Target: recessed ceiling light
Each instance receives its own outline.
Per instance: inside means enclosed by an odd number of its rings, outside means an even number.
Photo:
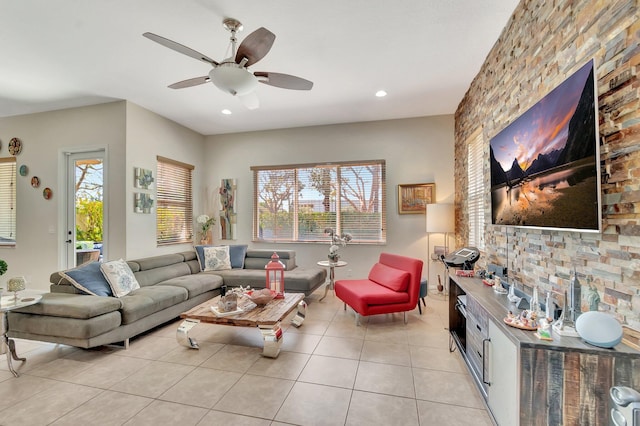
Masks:
[[[375,96],[378,97],[385,97],[387,94],[387,92],[383,90],[380,90],[376,92]]]
[[[222,114],[227,115],[231,115],[232,113],[232,111],[228,109],[223,109],[221,112]]]

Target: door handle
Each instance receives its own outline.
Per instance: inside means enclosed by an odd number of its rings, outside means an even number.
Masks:
[[[487,354],[486,347],[486,343],[487,343],[491,341],[488,337],[487,339],[483,339],[482,346],[482,381],[483,383],[489,385],[487,386],[491,386],[490,382],[486,381],[485,375],[486,367],[486,352]]]
[[[71,239],[64,241],[69,244],[73,243],[72,242],[72,240]]]

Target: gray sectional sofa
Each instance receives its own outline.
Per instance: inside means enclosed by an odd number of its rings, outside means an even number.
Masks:
[[[176,318],[183,312],[218,295],[222,286],[248,286],[260,288],[265,286],[266,276],[264,269],[274,250],[258,249],[248,249],[243,268],[220,271],[209,271],[203,272],[195,251],[183,252],[127,261],[141,287],[120,298],[83,294],[58,272],[51,274],[51,292],[43,295],[42,301],[37,304],[8,312],[8,337],[59,343],[86,348],[122,342],[127,348],[130,338]],[[310,294],[326,281],[326,269],[317,267],[303,268],[295,265],[295,251],[277,251],[285,266],[285,291]]]

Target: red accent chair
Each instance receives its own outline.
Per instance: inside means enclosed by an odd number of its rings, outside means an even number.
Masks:
[[[378,262],[371,269],[367,279],[359,279],[339,280],[334,283],[335,295],[347,305],[354,309],[356,313],[356,324],[360,324],[358,314],[364,316],[400,312],[404,312],[404,322],[408,322],[406,312],[415,309],[419,299],[420,289],[420,283],[423,265],[422,260],[386,253],[381,253]]]

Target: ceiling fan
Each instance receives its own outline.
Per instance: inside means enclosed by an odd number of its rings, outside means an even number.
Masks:
[[[242,25],[237,19],[227,18],[223,20],[223,27],[230,32],[231,56],[222,61],[218,62],[199,52],[174,41],[146,31],[143,36],[162,45],[178,52],[209,64],[213,67],[206,76],[197,77],[177,82],[168,86],[173,89],[178,89],[190,87],[210,82],[223,91],[238,97],[250,109],[258,108],[258,100],[254,92],[258,82],[276,87],[297,90],[309,90],[314,86],[311,81],[298,77],[286,74],[261,71],[251,72],[247,68],[263,58],[270,51],[275,39],[275,34],[263,27],[251,33],[237,46],[236,33],[242,30]]]

